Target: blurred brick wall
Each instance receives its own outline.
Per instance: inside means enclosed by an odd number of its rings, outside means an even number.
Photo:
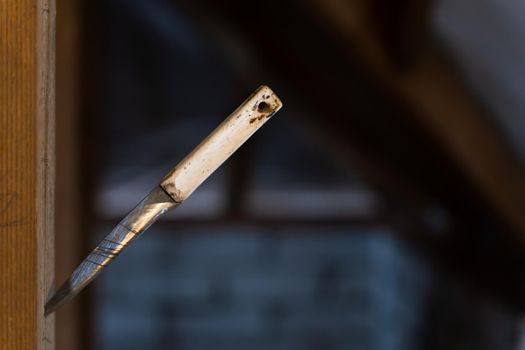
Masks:
[[[183,235],[152,230],[112,265],[98,283],[100,345],[105,349],[383,349],[401,350],[427,348],[430,342],[440,349],[452,349],[449,340],[457,341],[458,349],[475,349],[471,345],[477,344],[476,349],[492,349],[501,344],[501,339],[491,343],[489,333],[472,338],[481,322],[498,315],[495,321],[507,326],[508,320],[502,311],[489,305],[479,312],[465,315],[461,321],[454,313],[455,323],[448,322],[448,328],[436,321],[446,321],[448,309],[476,311],[487,302],[481,300],[470,300],[455,287],[448,287],[449,292],[442,294],[438,310],[430,308],[428,302],[435,299],[435,275],[426,264],[381,230],[345,229],[314,233],[285,230],[279,233],[247,227],[229,227],[208,233],[198,230],[185,230]],[[438,327],[430,331],[422,325]],[[469,333],[468,326],[475,330]]]

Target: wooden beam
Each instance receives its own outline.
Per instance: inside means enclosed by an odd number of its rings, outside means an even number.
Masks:
[[[370,38],[372,34],[366,27],[355,21],[348,21],[356,16],[353,10],[361,7],[352,5],[360,1],[334,0],[325,1],[313,0],[311,2],[344,40],[348,47],[360,48],[355,51],[363,64],[373,76],[381,87],[401,100],[414,113],[406,114],[416,123],[423,126],[440,144],[446,155],[457,165],[496,213],[518,233],[520,238],[525,243],[525,170],[523,165],[505,141],[504,137],[488,120],[487,114],[469,92],[448,61],[444,53],[437,49],[436,45],[429,45],[412,70],[400,72],[394,68]]]
[[[469,231],[509,231],[522,232],[517,237],[525,237],[525,232],[523,167],[496,129],[492,127],[481,107],[469,93],[439,50],[429,42],[417,63],[407,71],[399,71],[387,57],[369,22],[368,2],[363,0],[309,0],[310,7],[300,6],[290,3],[271,15],[271,27],[263,29],[252,25],[254,21],[265,21],[270,13],[262,12],[252,13],[248,4],[234,0],[227,0],[229,11],[209,1],[201,0],[209,15],[219,18],[244,40],[249,43],[255,57],[291,89],[305,107],[320,118],[314,121],[348,146],[347,151],[371,184],[416,207],[424,207],[426,201],[437,202],[453,212],[454,217],[465,224],[464,228]],[[268,6],[278,6],[277,2],[269,2]],[[494,221],[488,226],[484,221]]]
[[[54,349],[54,316],[44,318],[44,303],[52,285],[54,264],[53,250],[54,144],[54,30],[55,9],[53,0],[21,0],[0,2],[0,136],[0,343],[0,349]]]
[[[363,0],[309,0],[310,7],[290,3],[271,13],[271,26],[263,28],[252,23],[268,21],[269,11],[252,12],[250,5],[237,0],[229,0],[219,6],[211,1],[201,0],[197,3],[204,7],[207,15],[216,18],[248,44],[254,57],[283,82],[299,99],[301,105],[319,117],[314,121],[348,146],[347,151],[370,183],[400,199],[397,203],[410,203],[416,207],[423,207],[426,201],[436,202],[452,212],[453,218],[463,223],[464,232],[489,234],[512,231],[525,242],[525,186],[523,166],[505,143],[503,137],[490,123],[481,107],[469,93],[439,50],[430,43],[418,62],[408,71],[399,71],[388,59],[367,22],[367,2]],[[266,6],[279,6],[278,1],[269,1]]]

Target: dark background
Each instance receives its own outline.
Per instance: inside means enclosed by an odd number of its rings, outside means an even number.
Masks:
[[[401,349],[521,349],[524,296],[525,179],[523,169],[525,117],[525,48],[522,40],[525,27],[518,14],[525,10],[520,1],[385,0],[235,1],[106,0],[67,4],[58,2],[58,170],[57,277],[62,279],[162,177],[260,84],[268,84],[284,102],[284,108],[179,208],[156,224],[109,267],[80,297],[58,313],[58,349]]]

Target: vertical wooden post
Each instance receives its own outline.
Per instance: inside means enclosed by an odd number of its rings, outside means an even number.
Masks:
[[[43,318],[44,304],[52,284],[54,264],[53,250],[54,180],[54,21],[55,13],[54,0],[0,1],[0,349],[54,349],[54,317]]]

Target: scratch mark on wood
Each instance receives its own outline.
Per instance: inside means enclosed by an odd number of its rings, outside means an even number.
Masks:
[[[0,216],[8,213],[9,209],[13,207],[20,199],[19,193],[15,192],[8,192],[4,193],[0,193]],[[26,223],[24,219],[19,218],[17,219],[13,219],[5,221],[0,221],[0,228],[10,227],[24,224]]]
[[[14,202],[18,200],[20,196],[17,192],[9,192],[5,193],[0,193],[0,214],[7,212],[7,211],[14,203]]]

